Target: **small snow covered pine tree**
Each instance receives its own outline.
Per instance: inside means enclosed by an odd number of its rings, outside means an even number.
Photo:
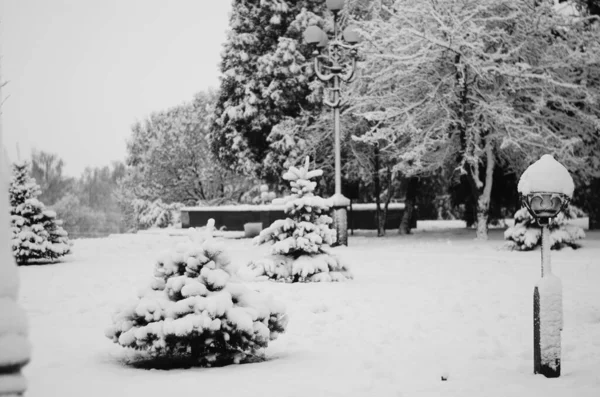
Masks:
[[[515,250],[528,251],[536,248],[541,245],[541,228],[536,221],[530,214],[526,208],[522,208],[515,213],[515,224],[504,231],[504,238],[508,241],[507,248]],[[556,217],[550,219],[549,225],[551,249],[558,250],[566,246],[579,249],[580,245],[575,241],[585,238],[585,233],[582,228],[567,223],[569,219],[573,218],[572,214],[576,210],[571,206],[569,206]]]
[[[271,256],[251,262],[249,266],[256,276],[266,276],[273,279],[289,282],[326,281],[343,281],[353,278],[348,268],[334,255],[329,247],[335,241],[335,230],[331,229],[332,218],[327,215],[330,207],[329,201],[313,194],[317,182],[310,180],[322,175],[322,170],[309,170],[310,160],[307,156],[304,167],[300,168],[292,167],[283,175],[284,179],[290,181],[291,189],[293,194],[284,199],[284,211],[289,217],[282,220],[277,220],[269,227],[263,230],[253,241],[257,244],[272,243]]]
[[[113,315],[113,325],[106,330],[106,336],[122,346],[147,351],[153,359],[167,359],[173,367],[181,363],[204,366],[221,365],[251,361],[262,358],[259,351],[286,329],[287,319],[284,306],[272,299],[248,288],[242,284],[230,281],[230,261],[221,242],[213,238],[214,220],[207,226],[207,237],[203,238],[198,234],[191,234],[189,242],[179,244],[174,251],[166,253],[155,264],[155,278],[150,287],[138,294],[139,299],[126,305]]]
[[[24,264],[32,260],[48,260],[53,261],[69,253],[71,248],[67,233],[62,227],[62,221],[57,219],[54,211],[46,209],[44,204],[36,198],[42,193],[35,180],[29,174],[29,163],[23,162],[13,164],[13,173],[9,188],[13,254],[18,264]]]

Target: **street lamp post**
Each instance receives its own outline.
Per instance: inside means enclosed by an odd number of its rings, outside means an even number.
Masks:
[[[561,332],[563,328],[562,289],[562,284],[559,278],[552,274],[550,255],[551,246],[548,226],[550,219],[556,216],[566,208],[572,197],[574,186],[573,181],[567,170],[550,155],[544,155],[524,172],[519,182],[518,189],[524,205],[542,228],[541,267],[541,277],[534,289],[534,373],[543,375],[549,378],[559,377],[561,365]]]
[[[0,334],[0,396],[21,396],[26,390],[26,381],[20,370],[30,361],[30,346],[27,335],[28,329],[26,314],[18,302],[19,274],[10,244],[11,238],[9,213],[10,214],[8,187],[9,183],[9,163],[3,155],[0,159],[0,323],[2,330]],[[3,148],[3,138],[1,118],[2,113],[0,108],[0,147]],[[2,102],[2,81],[0,72],[0,107]]]
[[[313,52],[315,73],[322,82],[332,82],[329,98],[324,98],[324,103],[333,109],[334,125],[335,182],[335,192],[332,201],[334,226],[337,238],[336,245],[348,245],[347,222],[347,210],[350,200],[343,195],[341,189],[341,149],[340,126],[340,108],[341,104],[340,87],[342,81],[348,83],[355,74],[357,51],[355,45],[358,41],[358,36],[349,26],[340,34],[338,21],[339,17],[339,11],[344,7],[344,0],[327,0],[326,5],[333,14],[334,18],[334,26],[333,39],[329,41],[326,33],[314,25],[309,26],[304,33],[305,41],[310,44],[316,44],[318,49]],[[344,51],[349,51],[349,59],[344,57]]]

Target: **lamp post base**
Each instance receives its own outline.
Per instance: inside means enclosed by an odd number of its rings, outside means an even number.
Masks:
[[[344,207],[333,208],[333,226],[336,231],[336,240],[333,246],[345,245],[346,247],[348,244],[347,219],[347,209]]]
[[[559,278],[551,274],[544,277],[539,281],[534,290],[534,373],[543,375],[549,378],[555,378],[560,376],[561,370],[561,333],[563,325],[562,310],[562,286]]]
[[[336,194],[331,197],[332,205],[332,209],[333,227],[336,231],[336,240],[332,246],[337,246],[341,245],[348,246],[348,232],[347,228],[348,224],[347,217],[347,208],[350,203],[350,200],[341,194]]]

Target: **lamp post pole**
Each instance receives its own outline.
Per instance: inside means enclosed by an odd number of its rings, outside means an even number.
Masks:
[[[357,51],[354,45],[358,42],[358,36],[349,27],[340,35],[338,20],[339,12],[343,7],[343,0],[327,0],[327,6],[333,12],[334,20],[334,29],[332,42],[328,41],[327,34],[315,25],[309,26],[305,33],[305,41],[310,44],[316,44],[320,48],[326,49],[325,54],[321,54],[319,50],[314,51],[314,69],[317,76],[323,82],[332,82],[329,98],[325,98],[323,103],[333,109],[334,137],[335,193],[332,198],[333,216],[333,225],[336,232],[336,245],[348,245],[347,220],[347,208],[351,201],[342,194],[341,181],[341,138],[340,115],[341,99],[340,90],[342,81],[348,83],[354,75],[356,68],[356,61]],[[349,51],[350,59],[344,58],[343,50]]]
[[[563,327],[562,292],[562,284],[560,279],[552,273],[551,267],[550,250],[551,246],[548,226],[549,218],[540,218],[538,221],[542,228],[541,239],[541,278],[535,286],[534,291],[534,373],[543,375],[550,378],[559,377],[561,372],[561,334]]]

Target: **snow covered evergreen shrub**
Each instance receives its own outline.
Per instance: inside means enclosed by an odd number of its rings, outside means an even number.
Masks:
[[[330,208],[329,201],[313,194],[317,182],[310,180],[322,175],[322,170],[315,170],[309,171],[310,160],[307,156],[304,167],[300,168],[292,167],[283,175],[284,179],[290,181],[291,189],[293,194],[281,200],[284,204],[284,210],[289,218],[277,220],[269,227],[263,230],[253,241],[257,244],[272,244],[270,256],[252,262],[248,265],[257,277],[265,276],[269,278],[289,282],[303,282],[344,281],[352,278],[350,271],[332,252],[330,246],[335,240],[335,230],[331,229],[332,218],[327,214]]]
[[[174,366],[181,361],[195,365],[208,366],[253,361],[262,357],[260,350],[285,330],[287,319],[283,305],[266,296],[230,279],[230,261],[224,250],[223,243],[210,236],[204,240],[196,235],[187,243],[179,244],[174,251],[163,254],[155,264],[155,278],[148,289],[139,292],[138,300],[126,305],[113,315],[113,325],[106,330],[106,336],[122,346],[147,351],[151,357],[171,360]],[[215,228],[209,225],[209,232]]]
[[[505,240],[508,240],[507,248],[522,251],[532,250],[541,245],[541,228],[527,210],[526,208],[521,208],[515,215],[515,225],[505,230],[504,235]],[[568,220],[573,218],[579,209],[570,205],[565,211],[560,213],[557,217],[551,219],[549,224],[551,249],[557,250],[567,246],[574,248],[581,247],[576,241],[585,238],[585,234],[582,228],[574,225],[567,224]]]
[[[13,164],[13,173],[9,188],[13,254],[18,264],[24,264],[33,260],[48,260],[53,261],[69,253],[71,248],[67,233],[62,227],[62,221],[57,219],[54,211],[46,209],[44,204],[36,198],[42,193],[35,180],[29,176],[29,163],[24,163]]]
[[[145,229],[153,227],[165,228],[170,226],[174,226],[180,222],[180,210],[184,205],[180,203],[173,203],[169,204],[165,203],[160,199],[153,201],[139,199],[133,200],[133,207],[137,224],[140,228]]]

